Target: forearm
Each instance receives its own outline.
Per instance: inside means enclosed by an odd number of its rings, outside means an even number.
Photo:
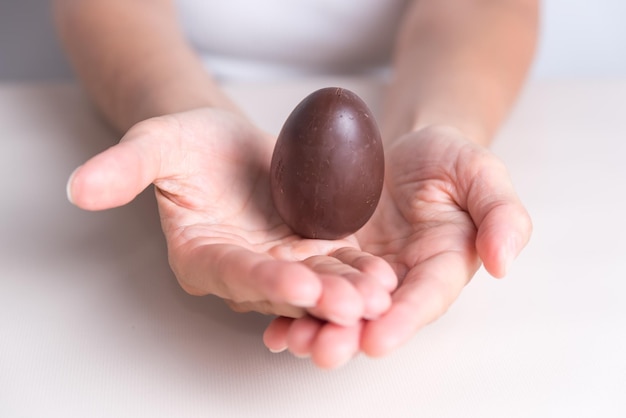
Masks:
[[[215,106],[236,110],[235,105],[223,94],[207,72],[184,38],[177,22],[175,7],[171,0],[139,0],[135,1],[119,0],[55,0],[55,15],[60,36],[74,68],[89,94],[110,122],[123,132],[137,122],[150,117],[205,106]]]
[[[523,83],[534,54],[538,24],[538,2],[534,0],[420,0],[414,2],[399,33],[394,65],[394,78],[390,86],[383,116],[383,129],[385,137],[390,140],[410,131],[437,124],[452,125],[462,130],[468,138],[482,144],[488,143],[507,114]]]

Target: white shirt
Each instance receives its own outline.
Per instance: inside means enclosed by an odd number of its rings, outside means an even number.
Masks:
[[[375,71],[388,65],[396,32],[407,4],[407,0],[194,0],[177,0],[181,22],[189,40],[201,55],[210,71],[219,79],[268,79],[320,74],[355,74]]]

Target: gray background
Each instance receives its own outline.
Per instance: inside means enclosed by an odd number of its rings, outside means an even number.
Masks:
[[[544,0],[543,27],[541,44],[533,72],[534,78],[571,77],[622,77],[626,75],[626,0]],[[50,14],[50,0],[0,0],[0,80],[26,81],[58,79],[70,79],[72,74],[55,36]]]
[[[51,12],[50,0],[0,0],[0,79],[9,80],[26,80],[67,79],[73,76],[65,59],[55,35],[53,24],[50,16]]]

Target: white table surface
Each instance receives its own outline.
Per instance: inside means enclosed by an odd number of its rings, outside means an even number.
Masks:
[[[506,279],[497,281],[481,270],[445,316],[419,333],[410,343],[382,360],[359,357],[338,371],[323,371],[286,353],[271,355],[260,339],[269,318],[254,314],[233,314],[218,298],[189,296],[180,289],[169,269],[151,189],[128,207],[97,213],[83,212],[65,201],[65,182],[73,168],[118,139],[94,113],[77,87],[71,84],[24,85],[0,84],[0,176],[2,183],[0,214],[0,417],[278,417],[626,417],[626,81],[556,81],[531,84],[494,145],[494,151],[506,161],[518,190],[534,219],[535,231],[531,242]],[[376,108],[380,87],[362,80],[317,80],[298,84],[227,86],[232,94],[262,126],[276,133],[293,105],[315,88],[335,83],[353,89]]]

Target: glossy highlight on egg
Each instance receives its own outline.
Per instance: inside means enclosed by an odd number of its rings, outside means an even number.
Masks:
[[[295,233],[305,238],[322,239],[338,239],[354,233],[366,223],[374,212],[380,198],[384,180],[384,153],[380,132],[372,112],[361,98],[349,90],[337,87],[329,87],[315,91],[301,101],[287,118],[277,139],[272,158],[270,172],[270,184],[273,201],[276,209],[283,220]]]

